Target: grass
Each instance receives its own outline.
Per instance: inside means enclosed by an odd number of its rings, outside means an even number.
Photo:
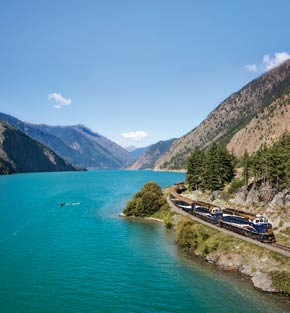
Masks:
[[[242,179],[234,178],[230,184],[228,191],[231,195],[232,194],[237,190],[243,187],[244,185],[244,180]]]
[[[174,214],[173,211],[172,213],[168,204],[166,204],[162,206],[159,211],[155,212],[154,214],[150,215],[151,218],[155,218],[163,220],[166,227],[167,228],[172,228],[173,226],[172,218]]]
[[[287,234],[286,236],[282,230],[281,232],[276,234],[275,236],[277,243],[284,244],[290,246],[290,236]]]
[[[237,246],[241,246],[244,242],[237,238],[225,234],[200,223],[190,220],[192,219],[184,218],[176,225],[176,239],[177,243],[184,247],[189,249],[193,249],[196,253],[200,255],[205,256],[217,250],[225,252],[235,252]]]
[[[241,240],[230,235],[225,234],[200,223],[193,221],[188,218],[183,218],[176,226],[176,240],[178,244],[187,249],[204,258],[210,255],[211,259],[221,255],[228,256],[229,261],[234,255],[242,255],[244,265],[249,264],[253,274],[258,270],[256,264],[257,258],[266,260],[265,266],[264,270],[271,276],[273,282],[273,286],[283,294],[290,295],[290,259],[283,255],[248,242]]]
[[[283,293],[289,296],[290,296],[290,272],[282,271],[273,271],[271,272],[271,276],[272,282],[274,287],[279,290]]]

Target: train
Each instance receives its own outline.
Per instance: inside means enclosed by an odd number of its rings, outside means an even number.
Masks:
[[[272,225],[264,216],[257,214],[258,215],[230,208],[223,209],[214,205],[205,202],[192,200],[180,195],[181,190],[185,190],[185,185],[181,183],[176,183],[173,187],[170,194],[170,200],[175,203],[175,205],[184,211],[205,221],[220,227],[259,241],[265,243],[275,243],[275,236],[273,232]]]

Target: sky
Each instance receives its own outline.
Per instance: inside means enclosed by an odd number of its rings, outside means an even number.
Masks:
[[[145,146],[158,141],[182,136],[198,125],[220,102],[252,80],[290,57],[290,1],[244,0],[236,1],[136,0],[126,1],[70,0],[28,1],[0,0],[0,111],[32,123],[44,123],[52,125],[65,125],[82,124],[124,146]]]

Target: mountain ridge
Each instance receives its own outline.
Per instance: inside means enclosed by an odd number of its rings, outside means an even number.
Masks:
[[[248,125],[257,114],[279,99],[290,85],[290,59],[279,66],[253,80],[247,84],[238,91],[233,93],[218,105],[201,123],[186,134],[176,140],[165,154],[161,155],[154,165],[154,170],[168,170],[186,168],[186,161],[194,147],[205,148],[213,142],[217,142],[228,145],[235,134]]]
[[[133,169],[138,170],[145,169],[149,169],[154,167],[156,161],[160,156],[168,151],[172,144],[176,139],[175,138],[163,141],[162,140],[157,142],[157,143],[150,145],[146,151],[131,165],[130,165],[128,169]]]
[[[134,161],[130,153],[112,141],[98,133],[94,132],[82,124],[78,124],[69,126],[52,126],[44,124],[35,124],[24,122],[12,116],[0,112],[0,120],[1,120],[15,127],[29,136],[47,146],[64,159],[68,161],[75,166],[92,169],[101,168],[115,168],[117,169],[126,167]]]
[[[62,171],[75,171],[76,169],[66,161],[61,158],[49,148],[31,138],[16,128],[10,125],[0,121],[0,174],[22,173],[27,172],[39,172]]]

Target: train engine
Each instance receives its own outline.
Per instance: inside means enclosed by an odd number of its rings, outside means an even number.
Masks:
[[[273,225],[268,222],[267,218],[261,215],[257,215],[236,210],[228,208],[224,210],[222,221],[220,224],[221,227],[231,230],[235,232],[266,243],[271,243],[275,242],[275,237],[273,233],[272,226]]]

